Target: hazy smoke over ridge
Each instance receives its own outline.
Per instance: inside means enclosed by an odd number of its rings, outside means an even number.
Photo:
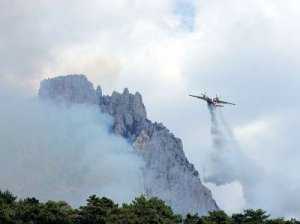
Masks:
[[[75,206],[83,202],[91,194],[110,197],[115,200],[122,202],[131,200],[143,191],[142,175],[141,170],[143,162],[133,151],[131,147],[125,140],[110,133],[109,129],[112,123],[111,118],[101,113],[98,108],[85,105],[75,105],[71,107],[58,106],[50,103],[41,102],[37,99],[26,99],[19,97],[12,97],[0,92],[0,98],[2,105],[6,105],[0,110],[0,150],[1,154],[0,163],[0,189],[8,189],[21,197],[34,196],[44,200],[65,200]]]

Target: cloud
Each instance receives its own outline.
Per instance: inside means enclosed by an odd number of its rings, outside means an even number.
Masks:
[[[260,172],[255,174],[257,176],[262,176],[259,182],[253,183],[252,190],[252,198],[251,205],[257,207],[262,207],[267,208],[274,214],[280,216],[283,212],[288,216],[295,216],[299,217],[299,204],[295,202],[299,200],[297,192],[299,189],[299,179],[295,172],[298,168],[298,164],[297,160],[299,153],[296,146],[297,138],[294,133],[300,122],[291,123],[291,120],[294,120],[294,116],[286,117],[274,117],[270,119],[270,117],[259,121],[255,121],[251,124],[236,129],[236,135],[240,143],[243,147],[244,152],[256,162],[260,168]]]
[[[114,0],[109,2],[92,0],[87,4],[81,0],[71,1],[52,1],[48,0],[38,3],[34,0],[30,0],[25,3],[3,0],[1,4],[1,25],[2,29],[1,42],[2,59],[0,74],[5,75],[16,76],[26,81],[33,79],[39,79],[44,76],[54,74],[45,74],[45,72],[64,72],[66,65],[71,70],[79,67],[86,73],[91,71],[91,67],[99,69],[98,74],[93,71],[90,75],[93,81],[99,74],[104,81],[107,76],[118,74],[119,69],[107,70],[106,65],[102,68],[97,58],[112,59],[116,61],[124,60],[135,53],[139,46],[147,42],[152,38],[159,37],[167,28],[168,32],[173,32],[181,23],[173,13],[173,1],[152,1],[147,3],[138,1]],[[84,61],[82,55],[85,55]]]

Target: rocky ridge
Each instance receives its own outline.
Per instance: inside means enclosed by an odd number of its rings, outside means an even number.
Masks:
[[[43,80],[38,94],[41,98],[59,101],[65,101],[69,103],[77,103],[96,104],[100,107],[102,112],[111,115],[114,121],[112,129],[113,132],[124,137],[131,143],[138,153],[142,155],[146,163],[144,170],[144,186],[146,195],[159,197],[164,200],[177,212],[182,214],[191,213],[205,214],[209,211],[219,209],[215,202],[209,189],[204,186],[201,182],[197,171],[191,163],[187,159],[184,153],[182,141],[174,136],[163,124],[150,121],[147,117],[146,110],[142,100],[142,96],[138,93],[133,94],[129,93],[128,89],[124,89],[123,93],[113,92],[111,96],[103,95],[100,86],[95,90],[92,83],[88,81],[86,77],[82,75],[69,75]]]

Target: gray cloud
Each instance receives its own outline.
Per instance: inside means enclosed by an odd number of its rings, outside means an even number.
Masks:
[[[25,2],[3,0],[0,4],[1,25],[0,50],[2,59],[0,72],[1,76],[15,76],[25,82],[47,76],[52,76],[54,71],[60,73],[81,69],[77,72],[86,73],[91,72],[92,79],[105,82],[106,77],[115,75],[114,71],[118,73],[120,69],[112,71],[102,67],[98,59],[113,60],[112,64],[119,61],[136,49],[138,38],[144,38],[143,28],[148,26],[150,29],[158,27],[172,29],[178,23],[172,24],[172,20],[177,20],[172,11],[172,1],[152,1],[146,4],[138,1],[116,0],[108,2],[104,1],[91,1],[87,4],[81,0],[69,1],[48,0],[40,2],[29,0]],[[97,66],[98,72],[94,71]]]

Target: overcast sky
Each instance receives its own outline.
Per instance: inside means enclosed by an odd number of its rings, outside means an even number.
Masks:
[[[104,93],[129,87],[132,92],[138,91],[142,93],[150,119],[163,122],[167,127],[183,140],[185,152],[201,173],[204,167],[206,155],[211,149],[210,124],[208,111],[204,104],[188,97],[189,93],[197,94],[203,91],[213,95],[217,93],[226,100],[236,102],[238,106],[224,108],[224,116],[231,127],[242,150],[266,171],[270,177],[269,191],[281,185],[282,191],[277,190],[269,200],[279,207],[275,209],[267,204],[262,206],[278,215],[300,215],[300,178],[298,174],[300,153],[298,149],[299,113],[300,66],[299,62],[300,38],[300,2],[296,0],[156,0],[149,1],[133,0],[92,0],[88,1],[78,0],[25,0],[0,0],[0,74],[1,88],[14,88],[19,91],[35,94],[41,79],[69,73],[85,73],[91,81],[102,86]],[[243,188],[237,183],[220,188],[212,186],[215,195],[219,204],[229,211],[236,211],[252,205],[243,200],[242,189],[239,197],[236,189]],[[234,208],[227,204],[233,197],[236,202]]]

